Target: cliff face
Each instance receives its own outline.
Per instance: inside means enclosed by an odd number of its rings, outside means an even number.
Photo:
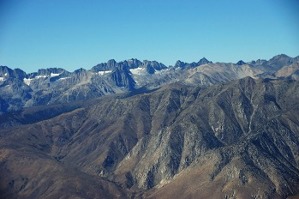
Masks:
[[[26,198],[53,198],[57,196],[94,198],[95,197],[176,198],[179,194],[180,198],[285,198],[298,192],[299,174],[299,85],[297,81],[285,79],[279,80],[246,78],[207,87],[186,85],[182,83],[169,84],[154,91],[132,95],[115,95],[82,102],[29,108],[16,113],[8,113],[0,116],[0,136],[0,168],[3,175],[0,185],[1,194],[5,198],[21,197]]]

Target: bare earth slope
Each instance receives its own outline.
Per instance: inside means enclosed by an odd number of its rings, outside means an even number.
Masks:
[[[292,80],[253,79],[246,76],[246,78],[205,88],[186,85],[178,83],[168,85],[152,92],[133,95],[120,95],[108,96],[76,105],[48,106],[49,110],[53,109],[53,114],[47,117],[38,117],[48,111],[47,107],[27,109],[16,114],[5,114],[1,117],[0,144],[0,184],[1,196],[5,198],[105,198],[126,197],[141,198],[210,198],[282,198],[299,193],[299,82]],[[34,118],[28,121],[28,117]]]

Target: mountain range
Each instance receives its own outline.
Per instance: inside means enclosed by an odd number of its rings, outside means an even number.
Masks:
[[[255,78],[278,78],[287,77],[293,79],[298,79],[298,65],[299,57],[292,58],[285,55],[278,55],[269,60],[259,60],[248,63],[240,61],[235,64],[231,63],[213,63],[205,58],[200,59],[198,62],[188,63],[177,61],[174,66],[167,67],[163,64],[156,61],[140,61],[136,59],[132,59],[120,62],[114,60],[110,60],[106,63],[102,63],[95,66],[89,70],[79,69],[73,72],[69,72],[61,68],[55,68],[41,69],[36,72],[27,74],[22,69],[11,69],[6,66],[0,66],[0,113],[19,110],[25,107],[62,103],[66,103],[95,98],[106,95],[140,91],[141,90],[151,90],[170,83],[179,82],[189,85],[194,85],[209,86],[214,84],[226,82],[248,76]]]
[[[70,72],[60,68],[41,69],[37,72],[28,74],[19,69],[11,69],[5,66],[0,66],[0,198],[243,198],[291,198],[299,193],[299,57],[292,58],[282,54],[267,60],[258,60],[246,63],[241,60],[236,63],[214,63],[204,58],[192,63],[177,61],[174,66],[167,66],[156,61],[141,61],[134,59],[118,62],[114,60],[96,65],[89,70],[81,69]]]

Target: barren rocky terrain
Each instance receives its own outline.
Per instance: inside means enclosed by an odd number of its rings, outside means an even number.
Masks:
[[[1,91],[1,96],[6,107],[0,116],[0,188],[1,198],[243,198],[287,198],[299,193],[299,84],[296,78],[298,71],[298,60],[284,56],[277,56],[267,62],[261,60],[250,63],[227,64],[210,62],[189,64],[178,62],[176,67],[170,69],[160,64],[160,69],[154,62],[154,73],[137,73],[132,65],[127,71],[131,80],[118,68],[112,79],[117,80],[110,84],[115,92],[105,96],[93,90],[87,90],[93,95],[85,95],[70,101],[55,101],[54,94],[51,82],[48,89],[40,87],[43,92],[52,92],[50,100],[45,103],[28,105],[37,91],[32,88],[20,89],[25,96],[25,89],[31,89],[28,99],[20,97],[19,89],[15,89],[13,93],[23,100],[15,110],[10,109],[15,102],[8,102],[10,92]],[[108,65],[113,65],[117,68],[121,64],[114,62],[92,69],[107,71]],[[12,84],[5,80],[0,85],[2,89],[15,84],[15,77],[11,78]],[[92,84],[81,83],[74,84],[77,88],[83,85],[90,89]],[[161,79],[152,85],[151,77],[156,80]],[[117,86],[118,82],[128,82]],[[144,70],[137,65],[135,69]],[[64,95],[64,91],[56,96]],[[132,86],[129,82],[136,82]]]

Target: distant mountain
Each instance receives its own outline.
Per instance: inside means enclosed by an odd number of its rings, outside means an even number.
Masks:
[[[285,198],[299,192],[299,155],[298,151],[299,141],[299,82],[291,79],[256,79],[247,77],[210,86],[187,84],[183,81],[166,85],[158,89],[140,93],[111,95],[81,102],[32,107],[16,112],[7,113],[0,116],[0,174],[0,191],[2,198],[178,198],[251,198]],[[200,72],[216,76],[214,72],[209,71],[212,67],[221,68],[225,71],[234,68],[234,64],[207,64]],[[245,69],[241,69],[234,74],[241,74]]]
[[[207,86],[222,82],[226,82],[242,78],[248,76],[255,78],[279,78],[287,76],[292,79],[297,79],[299,57],[293,58],[283,55],[277,55],[268,61],[264,60],[259,60],[248,63],[241,61],[235,64],[229,63],[213,63],[205,58],[200,59],[198,62],[186,63],[178,60],[175,65],[167,67],[163,64],[156,61],[141,61],[134,59],[118,62],[112,59],[105,63],[98,64],[89,70],[79,69],[73,72],[69,72],[61,68],[38,69],[38,72],[27,74],[23,71],[19,69],[13,70],[5,66],[0,66],[0,114],[6,112],[20,110],[25,107],[37,106],[51,104],[71,102],[95,98],[106,95],[129,92],[134,92],[141,89],[146,90],[154,89],[175,82],[183,82],[190,85],[202,85]],[[292,72],[283,72],[287,70]],[[286,68],[293,68],[289,70]]]
[[[186,63],[179,60],[175,63],[174,67],[177,68],[191,68],[199,66],[205,64],[212,63],[212,62],[208,60],[205,57],[201,59],[198,62]]]

